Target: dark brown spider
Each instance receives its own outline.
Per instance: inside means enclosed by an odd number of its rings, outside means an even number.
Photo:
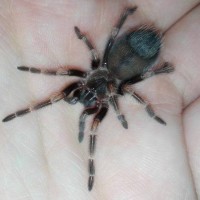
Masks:
[[[82,77],[81,81],[75,82],[67,86],[57,95],[53,96],[46,101],[40,103],[32,107],[21,110],[9,115],[3,119],[3,123],[20,116],[52,104],[62,99],[71,104],[75,104],[79,102],[83,104],[85,108],[80,117],[79,122],[79,142],[82,142],[84,136],[85,122],[87,116],[89,115],[96,114],[94,118],[91,130],[89,142],[89,151],[90,155],[89,160],[89,171],[88,190],[93,189],[95,171],[94,162],[94,155],[96,143],[96,135],[97,127],[104,118],[108,110],[109,104],[113,107],[122,126],[126,129],[128,128],[128,124],[123,114],[120,113],[118,105],[118,96],[128,93],[140,103],[144,105],[147,113],[158,122],[166,126],[166,122],[156,115],[149,104],[127,86],[144,80],[145,79],[158,74],[169,73],[174,70],[173,66],[167,62],[161,64],[159,68],[152,67],[154,64],[158,57],[160,52],[162,36],[155,28],[146,26],[141,26],[128,31],[118,38],[116,38],[121,28],[128,16],[132,14],[136,11],[137,7],[130,8],[126,8],[116,25],[112,30],[106,46],[102,62],[100,66],[100,60],[97,52],[86,36],[82,34],[78,27],[74,28],[76,34],[79,39],[83,40],[91,52],[92,58],[91,66],[92,70],[88,72],[72,69],[68,70],[64,69],[55,71],[53,70],[44,70],[32,67],[21,66],[17,68],[22,71],[28,71],[34,73],[40,73],[48,75],[64,75]]]

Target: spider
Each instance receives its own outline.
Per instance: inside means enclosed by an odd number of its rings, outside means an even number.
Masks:
[[[130,88],[131,85],[144,80],[155,75],[169,73],[174,71],[172,64],[165,62],[156,67],[154,67],[159,55],[162,43],[162,34],[153,27],[149,26],[141,26],[133,28],[127,31],[119,37],[117,37],[120,30],[129,15],[133,14],[137,9],[136,5],[135,7],[127,7],[112,30],[106,45],[103,57],[101,61],[96,50],[89,39],[81,32],[79,28],[75,26],[74,30],[79,40],[82,40],[91,52],[91,70],[87,72],[81,70],[73,69],[45,70],[33,67],[21,66],[17,67],[19,70],[39,74],[39,73],[49,75],[73,76],[80,77],[80,81],[75,82],[65,87],[61,92],[56,95],[52,96],[47,100],[39,103],[31,107],[23,109],[9,115],[2,120],[6,122],[35,110],[37,110],[54,103],[63,100],[70,104],[75,104],[78,102],[83,103],[84,109],[79,119],[79,131],[78,138],[79,142],[83,141],[84,135],[85,123],[87,116],[95,114],[91,128],[91,132],[89,138],[89,151],[88,168],[89,172],[88,185],[88,190],[91,191],[93,187],[95,172],[94,157],[96,142],[97,136],[96,138],[97,129],[100,123],[105,117],[108,111],[109,105],[113,107],[119,120],[124,128],[128,130],[128,124],[124,115],[120,112],[118,104],[118,97],[127,93],[129,94],[141,104],[144,105],[145,109],[149,116],[161,124],[166,125],[165,121],[155,114],[150,104],[147,102]]]

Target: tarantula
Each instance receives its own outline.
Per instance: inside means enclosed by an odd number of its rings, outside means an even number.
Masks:
[[[95,171],[94,160],[94,155],[96,143],[96,135],[97,129],[100,123],[105,117],[110,104],[114,109],[118,119],[126,130],[129,127],[124,115],[120,112],[118,104],[118,96],[128,93],[140,103],[144,105],[147,113],[158,122],[161,124],[166,125],[165,121],[155,114],[151,106],[136,93],[132,90],[128,86],[144,80],[152,76],[165,73],[169,73],[174,70],[173,66],[167,62],[162,63],[159,67],[154,67],[156,61],[159,55],[161,47],[162,35],[154,27],[140,26],[129,30],[117,38],[119,31],[129,15],[133,14],[136,11],[137,7],[129,7],[123,12],[116,25],[112,30],[106,46],[102,61],[101,62],[97,52],[88,38],[81,32],[79,28],[75,26],[74,29],[78,39],[83,40],[90,51],[92,56],[91,69],[89,72],[74,69],[46,70],[33,67],[19,66],[18,69],[22,71],[27,71],[38,74],[40,73],[48,75],[76,76],[82,78],[82,79],[67,86],[58,94],[51,97],[47,100],[25,109],[20,110],[4,118],[2,122],[6,122],[35,110],[42,108],[58,101],[63,100],[71,104],[76,104],[78,101],[84,105],[84,110],[81,115],[79,121],[79,132],[78,139],[81,143],[84,137],[85,121],[88,115],[95,114],[91,128],[91,131],[89,139],[89,171],[88,188],[89,192],[93,188]]]

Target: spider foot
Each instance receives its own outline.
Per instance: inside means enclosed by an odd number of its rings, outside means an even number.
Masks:
[[[127,7],[126,14],[126,15],[130,15],[134,13],[137,9],[137,6],[132,7],[128,8]]]
[[[6,117],[1,121],[3,122],[7,122],[15,118],[16,116],[15,112],[14,114],[11,114]]]
[[[118,119],[119,119],[122,125],[125,129],[128,129],[128,124],[124,116],[125,115],[118,115]]]
[[[83,140],[84,136],[84,132],[79,132],[78,139],[78,140],[80,144]]]
[[[145,109],[149,116],[153,118],[159,123],[165,125],[166,125],[166,122],[158,116],[157,116],[153,110],[150,105],[147,104],[146,108]]]
[[[88,183],[88,190],[91,191],[93,187],[94,183],[94,176],[89,176]]]
[[[32,111],[31,110],[30,108],[25,108],[27,109],[20,110],[15,113],[13,113],[9,115],[2,120],[2,122],[7,122],[17,117],[23,116],[24,115]]]
[[[164,121],[164,120],[157,116],[155,116],[154,119],[161,124],[166,125],[168,124]]]
[[[174,71],[174,68],[172,64],[167,62],[165,62],[160,68],[154,71],[154,75],[155,74],[170,73]]]

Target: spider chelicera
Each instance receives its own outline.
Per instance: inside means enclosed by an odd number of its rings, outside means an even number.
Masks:
[[[25,109],[20,110],[4,118],[2,122],[6,122],[35,110],[42,108],[58,101],[63,100],[71,104],[76,104],[78,101],[84,105],[84,110],[81,115],[79,121],[79,132],[78,139],[81,143],[84,137],[85,121],[87,116],[90,115],[95,114],[91,128],[91,131],[89,139],[89,169],[88,190],[93,189],[95,171],[94,160],[94,155],[96,143],[96,134],[98,126],[105,117],[110,104],[114,109],[118,119],[126,130],[129,127],[124,115],[120,111],[118,105],[118,96],[128,93],[140,103],[144,105],[147,113],[158,122],[166,126],[166,122],[158,116],[155,113],[149,104],[144,100],[128,86],[134,84],[152,76],[165,73],[169,73],[175,70],[169,62],[162,63],[159,67],[154,67],[156,61],[159,55],[161,46],[162,34],[157,31],[154,27],[144,26],[137,27],[129,30],[117,38],[119,31],[129,15],[133,14],[136,11],[137,7],[130,7],[125,9],[122,15],[113,29],[107,43],[102,61],[101,62],[97,52],[87,37],[80,31],[78,27],[73,27],[78,38],[78,39],[83,40],[90,51],[92,56],[91,68],[93,69],[88,72],[74,69],[45,70],[33,67],[19,66],[18,69],[22,71],[26,71],[39,74],[40,73],[48,75],[76,76],[82,78],[80,81],[72,83],[66,87],[58,94],[51,97],[47,100]]]

